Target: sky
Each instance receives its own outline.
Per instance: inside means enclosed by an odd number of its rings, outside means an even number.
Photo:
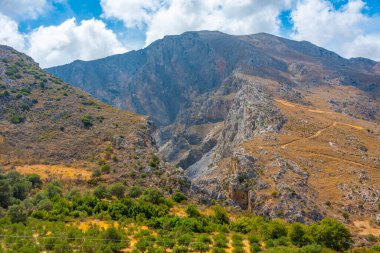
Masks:
[[[8,45],[31,56],[44,68],[69,63],[75,60],[91,60],[143,48],[166,35],[176,35],[187,31],[216,30],[235,35],[250,34],[264,32],[296,40],[306,40],[335,52],[346,58],[357,57],[364,57],[380,61],[380,0],[0,0],[0,44]]]

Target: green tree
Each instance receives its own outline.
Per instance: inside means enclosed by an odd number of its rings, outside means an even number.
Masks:
[[[94,196],[100,199],[108,198],[109,196],[110,195],[108,190],[106,186],[102,185],[97,186],[94,190],[93,193]]]
[[[37,174],[29,174],[27,175],[26,175],[25,179],[30,182],[31,182],[32,186],[32,188],[37,188],[41,187],[43,182],[42,181],[39,175]]]
[[[142,193],[142,191],[140,187],[136,186],[133,186],[128,189],[128,194],[127,192],[128,197],[133,198],[138,198]]]
[[[153,204],[159,205],[160,204],[165,203],[165,199],[163,194],[159,191],[155,189],[148,189],[146,190],[145,190],[142,196],[142,200],[149,202]]]
[[[350,233],[348,229],[343,225],[336,220],[330,218],[326,218],[321,221],[311,226],[312,235],[316,242],[316,243],[324,246],[330,248],[334,249],[338,251],[345,250],[349,248],[352,242],[352,238]]]
[[[215,205],[213,209],[214,213],[212,219],[213,217],[214,222],[220,224],[229,224],[229,219],[228,214],[225,209],[218,205]]]
[[[50,199],[52,199],[57,196],[62,196],[62,188],[60,183],[56,181],[48,184],[45,189],[46,196]]]
[[[307,232],[305,227],[303,224],[296,222],[297,223],[293,223],[290,227],[289,233],[289,237],[291,241],[294,245],[302,247],[302,246],[307,245],[310,241],[308,237],[307,236]]]
[[[109,191],[112,196],[115,196],[120,199],[124,197],[126,189],[126,188],[123,184],[119,183],[115,183],[117,184],[114,184],[109,187]]]
[[[7,213],[9,217],[11,222],[14,223],[22,222],[25,223],[28,217],[29,213],[29,212],[24,205],[20,204],[21,205],[14,205],[9,207]]]
[[[198,209],[196,205],[190,204],[190,206],[189,204],[185,210],[186,214],[190,217],[192,218],[196,218],[201,216],[201,214]]]
[[[180,203],[188,199],[187,198],[182,192],[176,191],[178,192],[175,192],[172,196],[172,198],[175,202]]]
[[[278,239],[278,238],[287,236],[287,228],[285,222],[281,221],[283,220],[275,219],[270,222],[268,228],[268,234],[267,236],[272,239]]]
[[[10,185],[8,181],[6,180],[0,180],[0,206],[4,208],[6,208],[10,205],[11,201],[12,193]]]

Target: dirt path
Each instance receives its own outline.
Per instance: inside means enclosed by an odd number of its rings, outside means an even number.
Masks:
[[[317,137],[321,135],[322,133],[331,128],[336,126],[339,123],[335,122],[334,123],[320,130],[319,130],[314,134],[310,136],[303,138],[294,140],[280,146],[284,149],[291,144],[304,140],[312,139]]]
[[[328,158],[336,160],[343,162],[349,163],[357,166],[370,168],[378,170],[379,168],[364,164],[347,159],[325,154],[317,153],[309,151],[300,150],[299,152],[313,154],[317,156]]]

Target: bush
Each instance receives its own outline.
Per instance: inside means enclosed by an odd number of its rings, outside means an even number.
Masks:
[[[102,165],[100,169],[101,173],[106,174],[110,173],[111,169],[111,168],[109,164],[105,164],[103,165]]]
[[[287,229],[286,225],[282,220],[276,219],[269,223],[268,230],[268,238],[273,239],[278,239],[278,238],[287,236]]]
[[[319,245],[309,245],[302,247],[299,251],[299,253],[321,253],[322,251],[322,247]]]
[[[340,223],[334,219],[326,218],[316,224],[313,224],[311,227],[312,235],[316,243],[324,246],[338,251],[345,250],[349,248],[352,242],[352,238],[350,233],[347,228]]]
[[[21,115],[15,114],[10,117],[10,122],[13,124],[17,124],[21,123],[25,121],[25,117],[24,117]]]
[[[203,235],[203,234],[199,236],[199,241],[206,244],[211,244],[212,242],[212,238],[211,240],[210,236],[206,235]]]
[[[156,168],[156,166],[157,168],[160,162],[160,159],[156,156],[155,155],[151,158],[153,159],[149,162],[149,166],[154,167]]]
[[[101,176],[101,170],[99,169],[95,169],[92,173],[92,178],[97,178]]]
[[[60,183],[56,182],[51,182],[53,183],[49,183],[45,189],[46,196],[50,199],[52,199],[57,196],[62,196],[62,189]]]
[[[251,243],[250,246],[250,252],[253,253],[261,252],[261,248],[259,244],[257,243]]]
[[[227,248],[227,236],[226,238],[225,234],[220,233],[216,235],[214,239],[215,247],[220,248]]]
[[[117,184],[114,184],[109,187],[109,191],[112,196],[115,196],[120,199],[123,198],[126,190],[126,188],[123,184],[119,183],[115,183]]]
[[[172,198],[175,202],[180,203],[188,199],[187,198],[182,192],[177,191],[177,192],[174,193],[172,197]]]
[[[109,196],[110,195],[108,190],[106,186],[102,185],[101,185],[97,187],[96,187],[93,192],[93,196],[94,196],[100,199],[108,198]]]
[[[217,205],[213,208],[214,213],[213,218],[214,222],[218,224],[229,224],[229,219],[228,214],[221,206]]]
[[[21,205],[14,205],[9,207],[7,212],[11,222],[13,223],[17,223],[21,222],[25,223],[28,217],[29,213],[29,212],[24,205],[20,204]]]
[[[32,183],[32,187],[34,188],[38,188],[42,186],[42,181],[39,175],[35,174],[29,174],[25,176],[26,180]]]
[[[166,202],[164,195],[159,191],[155,189],[148,189],[146,190],[145,190],[142,196],[142,200],[149,202],[153,204],[158,205]]]
[[[177,241],[179,245],[184,245],[188,246],[190,244],[192,240],[192,236],[189,234],[183,234],[185,235],[181,235],[178,239]]]
[[[233,249],[233,253],[245,253],[244,249],[241,247],[236,247]]]
[[[194,243],[193,246],[194,250],[197,252],[201,252],[201,253],[209,251],[209,245],[201,242],[196,242],[198,243]]]
[[[180,246],[175,246],[172,251],[174,253],[185,253],[189,251],[188,247],[183,245],[178,245]]]
[[[235,247],[243,247],[242,239],[243,241],[243,239],[241,235],[235,234],[232,237],[232,246]]]
[[[202,216],[201,215],[196,205],[191,204],[190,206],[189,204],[185,210],[186,214],[190,217],[195,218]]]
[[[86,115],[82,117],[81,120],[83,124],[84,127],[87,128],[91,128],[89,127],[93,126],[93,118],[91,116],[87,115]]]
[[[37,208],[40,210],[51,211],[53,208],[53,203],[48,199],[44,199],[42,200],[38,203]]]
[[[142,193],[142,191],[140,187],[136,186],[133,186],[129,188],[127,193],[128,197],[133,198],[138,198]]]
[[[304,225],[301,224],[296,222],[291,225],[289,232],[289,237],[292,243],[297,246],[302,246],[307,245],[310,241],[307,236],[306,234],[306,230],[304,226]]]

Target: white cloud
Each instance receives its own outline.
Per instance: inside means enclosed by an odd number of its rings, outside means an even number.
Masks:
[[[44,67],[58,65],[70,62],[77,59],[86,60],[90,60],[103,57],[114,54],[124,52],[127,50],[118,40],[116,35],[111,30],[107,29],[105,25],[102,21],[93,19],[87,20],[83,20],[80,24],[76,24],[75,19],[72,18],[57,26],[41,27],[35,30],[28,36],[30,47],[26,52]]]
[[[100,3],[104,12],[103,15],[106,18],[116,18],[122,20],[127,28],[136,27],[142,28],[144,24],[146,24],[151,19],[151,15],[161,8],[164,2],[159,0],[143,0],[145,1],[137,0],[101,0]]]
[[[332,4],[326,0],[300,0],[291,14],[292,20],[294,24],[293,31],[291,38],[299,40],[306,40],[336,52],[345,57],[350,57],[365,56],[374,59],[380,60],[380,52],[378,38],[380,37],[380,33],[376,34],[368,34],[364,31],[365,27],[375,26],[380,27],[379,19],[369,17],[363,14],[363,9],[366,8],[365,3],[361,0],[350,0],[347,4],[336,10]],[[371,47],[372,53],[369,52]]]
[[[47,0],[0,0],[0,12],[15,20],[31,19],[35,19],[36,18],[43,13],[47,9],[49,4],[48,4]]]
[[[218,30],[232,34],[249,34],[259,32],[266,32],[278,34],[279,28],[279,22],[277,18],[281,11],[290,6],[291,0],[280,1],[274,0],[149,0],[145,1],[133,0],[100,0],[103,8],[104,17],[120,19],[124,22],[125,26],[129,28],[135,26],[139,27],[146,26],[146,45],[168,34],[179,34],[186,31],[193,30]]]
[[[380,34],[371,34],[367,35],[361,35],[356,38],[351,42],[348,42],[343,45],[343,49],[347,57],[359,57],[357,56],[373,59],[379,61],[380,61]]]
[[[25,48],[25,40],[23,35],[18,32],[18,25],[17,23],[6,16],[5,16],[0,13],[0,25],[1,29],[0,36],[0,44],[2,44],[10,46],[18,50],[23,51]]]

